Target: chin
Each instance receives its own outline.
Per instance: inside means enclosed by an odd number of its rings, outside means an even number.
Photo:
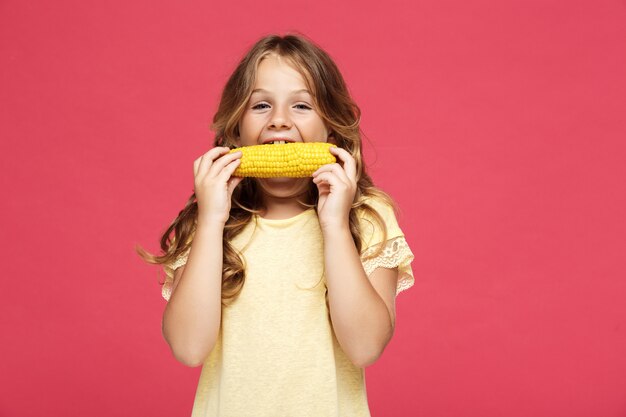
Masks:
[[[283,197],[294,195],[294,192],[301,193],[307,191],[310,182],[313,178],[302,178],[280,177],[273,178],[257,178],[257,180],[262,189],[267,193],[277,196]]]

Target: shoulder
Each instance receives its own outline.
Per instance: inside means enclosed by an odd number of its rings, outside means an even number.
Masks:
[[[361,205],[356,208],[359,222],[359,227],[365,248],[391,238],[403,235],[398,223],[396,215],[397,209],[393,200],[389,201],[376,195],[363,197],[360,201]]]
[[[399,211],[393,200],[389,202],[377,196],[368,196],[364,202],[381,217],[378,222],[371,213],[366,210],[359,216],[360,230],[362,241],[361,257],[364,269],[368,277],[371,277],[375,287],[381,296],[390,293],[395,281],[395,295],[400,292],[412,286],[414,282],[413,274],[411,266],[414,256],[399,225],[396,215]],[[397,273],[388,270],[397,269]]]
[[[368,208],[374,211],[385,219],[391,217],[396,217],[396,209],[395,202],[392,200],[388,201],[382,197],[375,195],[371,196],[364,196],[359,201],[359,205],[357,208],[357,214],[360,219],[369,219],[373,217],[370,210]],[[363,207],[367,205],[367,208]]]

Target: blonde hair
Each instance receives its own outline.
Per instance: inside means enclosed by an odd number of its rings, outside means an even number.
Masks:
[[[218,107],[210,127],[215,133],[214,146],[235,147],[235,140],[239,136],[238,125],[253,90],[259,63],[270,54],[275,54],[285,59],[300,72],[313,96],[317,112],[330,128],[339,147],[348,151],[356,162],[357,172],[356,176],[357,190],[349,215],[349,228],[359,254],[363,250],[357,210],[370,215],[383,231],[383,243],[387,238],[387,230],[383,220],[376,210],[364,201],[366,197],[378,197],[397,211],[396,205],[389,195],[375,186],[366,171],[362,157],[360,125],[361,111],[350,95],[345,82],[337,66],[325,51],[301,34],[288,34],[284,36],[273,34],[264,37],[257,41],[239,63],[224,87]],[[237,297],[244,285],[246,273],[243,258],[230,243],[261,210],[261,195],[256,181],[251,178],[245,178],[233,191],[230,215],[224,227],[223,248],[222,305],[226,305]],[[136,250],[147,263],[171,265],[178,257],[189,249],[197,222],[197,204],[194,192],[183,208],[161,237],[160,244],[163,255],[155,256],[137,246]],[[317,187],[311,180],[304,204],[317,209],[318,195]],[[378,249],[366,258],[376,257],[383,249],[382,244]]]

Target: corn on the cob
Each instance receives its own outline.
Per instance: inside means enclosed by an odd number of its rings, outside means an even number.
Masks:
[[[229,153],[241,151],[242,155],[240,164],[233,174],[233,176],[266,178],[275,177],[288,177],[297,178],[308,177],[323,165],[336,162],[335,156],[328,151],[337,145],[324,142],[308,142],[298,143],[272,144],[253,145],[236,148],[229,151]]]

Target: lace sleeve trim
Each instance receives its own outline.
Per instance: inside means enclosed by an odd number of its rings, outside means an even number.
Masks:
[[[189,254],[189,250],[178,257],[172,264],[164,266],[164,270],[166,275],[165,281],[162,287],[162,295],[165,300],[169,301],[172,292],[174,271],[180,267],[186,264]]]
[[[385,241],[385,246],[382,252],[375,258],[368,259],[362,262],[366,273],[369,277],[374,270],[379,267],[390,268],[398,268],[398,281],[396,291],[396,295],[414,285],[414,278],[411,266],[414,257],[403,235],[398,237]],[[370,247],[361,254],[361,259],[375,252],[378,248],[380,244]]]
[[[184,255],[179,256],[171,266],[172,270],[175,270],[180,267],[186,264],[188,259],[189,251],[188,251],[183,254]]]

